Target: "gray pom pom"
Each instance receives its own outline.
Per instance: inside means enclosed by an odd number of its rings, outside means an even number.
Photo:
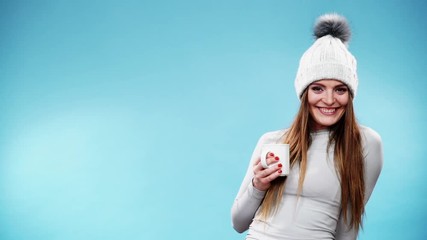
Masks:
[[[335,13],[332,14],[326,14],[319,17],[316,22],[314,29],[314,35],[317,39],[327,35],[330,35],[341,40],[346,45],[350,39],[351,33],[350,28],[348,24],[346,19],[342,16]]]

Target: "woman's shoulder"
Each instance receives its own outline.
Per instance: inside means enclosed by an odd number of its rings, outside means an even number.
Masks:
[[[280,130],[270,131],[263,134],[260,139],[260,142],[263,142],[264,144],[275,143],[279,143],[283,142],[283,138],[286,131],[286,129],[282,129]]]
[[[366,171],[367,181],[370,182],[373,187],[372,181],[376,181],[381,171],[383,164],[382,141],[380,135],[374,130],[370,128],[362,126],[360,127],[362,140],[363,149],[365,162]]]
[[[365,126],[359,126],[360,131],[363,139],[368,143],[380,143],[382,142],[381,137],[378,132],[377,132],[373,129],[369,127]]]

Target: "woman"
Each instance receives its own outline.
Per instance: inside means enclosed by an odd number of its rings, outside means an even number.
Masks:
[[[266,133],[260,139],[254,151],[248,170],[232,207],[232,218],[233,226],[239,233],[249,229],[246,239],[258,239],[262,240],[277,239],[356,239],[362,220],[366,204],[374,188],[382,167],[382,143],[379,135],[369,128],[357,124],[353,109],[353,100],[356,94],[358,83],[355,57],[347,50],[347,44],[350,37],[350,31],[345,18],[336,14],[328,14],[320,17],[315,25],[314,33],[317,39],[301,58],[295,82],[295,89],[301,101],[301,105],[296,117],[289,129]],[[261,145],[272,143],[289,143],[291,168],[288,176],[280,177],[282,164],[277,164],[272,167],[264,169],[260,162]],[[273,153],[269,153],[268,164],[277,163],[277,158]]]

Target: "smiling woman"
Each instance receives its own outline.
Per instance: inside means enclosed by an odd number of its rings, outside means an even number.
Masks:
[[[353,98],[356,94],[358,83],[355,58],[347,49],[350,32],[346,19],[336,14],[327,14],[319,18],[314,31],[317,40],[304,54],[301,59],[295,83],[296,92],[301,101],[300,108],[294,121],[289,129],[266,133],[261,137],[254,151],[246,174],[232,208],[232,219],[234,228],[239,232],[249,231],[246,239],[260,239],[264,240],[283,239],[356,239],[362,222],[366,204],[373,190],[382,168],[382,144],[379,135],[374,131],[357,123],[353,108]],[[275,152],[268,152],[267,169],[260,162],[260,156],[265,144],[276,144],[283,143],[289,145],[289,158],[290,170],[287,176],[281,177],[283,165]]]
[[[308,101],[310,108],[310,113],[313,119],[313,130],[319,130],[324,129],[333,125],[339,121],[344,113],[349,100],[349,95],[347,86],[341,82],[336,80],[322,80],[313,83],[309,86],[308,90]]]

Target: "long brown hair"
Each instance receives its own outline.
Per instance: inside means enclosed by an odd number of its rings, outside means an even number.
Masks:
[[[360,132],[355,116],[353,108],[353,97],[349,93],[349,100],[344,113],[340,120],[330,128],[330,135],[328,148],[334,144],[334,156],[335,168],[339,176],[341,187],[341,213],[346,223],[348,223],[348,209],[351,214],[349,225],[357,230],[362,226],[362,219],[364,212],[364,199],[365,191],[364,170],[363,153]],[[301,194],[305,177],[307,162],[307,152],[311,144],[311,132],[313,120],[309,112],[308,95],[306,89],[301,97],[301,105],[293,123],[284,135],[284,143],[289,144],[290,152],[290,165],[292,167],[299,163],[300,171],[300,175],[298,183],[298,195]],[[264,198],[259,213],[261,217],[265,219],[272,214],[276,213],[285,189],[286,177],[280,177],[273,181]]]

